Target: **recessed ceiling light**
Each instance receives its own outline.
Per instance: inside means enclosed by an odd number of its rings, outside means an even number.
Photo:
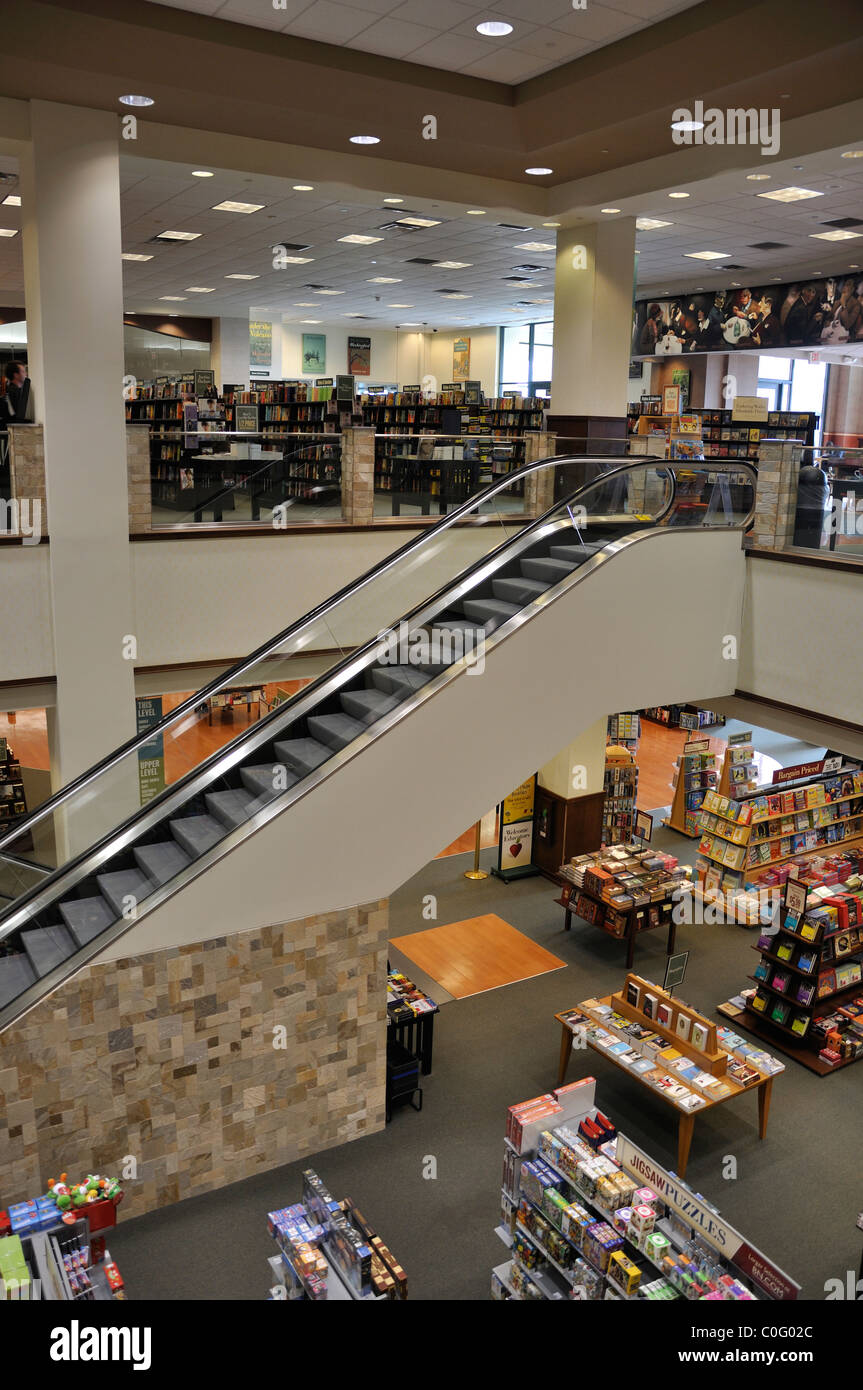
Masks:
[[[3,204],[7,206],[21,206],[21,199],[20,195],[10,194],[2,200]]]
[[[214,292],[214,287],[193,286],[191,287],[186,287],[186,293],[207,293]]]
[[[554,172],[552,168],[541,166],[537,166],[533,167],[529,167],[524,170],[525,173],[532,176],[540,176],[549,175]]]
[[[263,209],[265,205],[261,205],[239,201],[227,200],[213,206],[210,210],[215,210],[245,214],[251,214]]]
[[[380,284],[388,284],[401,283],[402,281],[400,277],[394,277],[379,276],[375,277],[372,277],[367,280],[367,283]]]
[[[445,261],[437,261],[433,262],[433,267],[437,268],[458,269],[471,267],[473,263],[469,263],[457,261]]]
[[[343,317],[358,318],[365,318],[366,316],[361,313],[353,311],[350,311],[343,313]]]
[[[420,228],[427,228],[440,225],[440,220],[413,216],[407,216],[397,219],[398,225],[414,226]]]
[[[858,270],[860,267],[859,265],[855,263],[851,263],[849,266],[850,269]]]
[[[863,158],[863,149],[856,149],[854,150],[849,150],[842,153],[841,157],[846,159]]]
[[[690,132],[704,129],[705,123],[701,121],[689,119],[683,119],[671,122],[670,126],[672,130],[683,132]]]
[[[15,236],[19,233],[17,229],[0,228],[0,236],[10,238]]]
[[[171,230],[167,230],[157,234],[157,239],[181,241],[189,241],[200,238],[202,234],[193,232]]]
[[[335,295],[340,295],[345,293],[345,291],[331,288],[321,288],[314,291],[320,295],[330,296]]]
[[[690,194],[688,192],[680,191],[677,191],[668,193],[668,197],[674,199],[685,199],[690,197]]]
[[[278,256],[278,266],[281,267],[290,264],[304,264],[311,263],[314,258],[296,256],[282,255]]]
[[[416,307],[412,304],[400,303],[394,303],[389,305],[386,307],[401,309],[409,307]]]
[[[755,195],[757,196],[785,203],[789,203],[817,197],[825,195],[819,192],[794,186],[776,189]]]
[[[730,282],[731,287],[740,287],[741,283],[742,282]]]
[[[667,226],[673,225],[673,223],[664,220],[646,217],[641,217],[636,219],[636,229],[643,231],[652,230]]]
[[[486,215],[484,210],[473,209],[471,210],[467,210],[466,215],[475,216]]]
[[[225,276],[224,278],[247,281],[253,280],[260,277],[256,274],[237,273],[233,273]]]
[[[545,228],[559,228],[562,224],[559,222],[543,222],[541,225]]]
[[[404,198],[398,197],[387,197],[383,199],[384,203],[388,205],[399,205],[404,202]]]
[[[298,185],[292,185],[293,191],[314,191],[314,186],[310,185],[304,185],[298,184]]]
[[[380,138],[372,135],[357,135],[350,137],[350,142],[359,145],[372,145],[380,143]]]
[[[300,322],[307,324],[317,324],[322,321],[315,319],[307,319]]]
[[[209,178],[214,176],[213,171],[199,170],[192,170],[192,176],[200,178]]]
[[[414,326],[418,327],[422,325],[417,321],[405,321],[401,326],[403,327]]]
[[[161,301],[176,302],[181,302],[185,300],[185,296],[172,295],[159,296]]]
[[[383,240],[383,238],[359,234],[350,234],[337,239],[339,242],[360,245],[367,245],[374,244]]]
[[[714,251],[710,251],[706,250],[693,253],[683,253],[689,258],[698,259],[708,261],[726,258],[732,253],[722,253]]]
[[[118,98],[119,103],[129,107],[148,107],[154,105],[154,99],[143,95],[124,95]]]
[[[442,297],[449,299],[464,299],[472,297],[472,295],[459,292],[446,292]]]
[[[484,36],[497,37],[503,37],[513,32],[513,26],[507,22],[501,21],[483,21],[476,25],[476,31]]]
[[[854,232],[847,230],[836,229],[826,232],[809,234],[811,238],[827,240],[832,242],[843,241],[857,238],[863,235],[859,232]]]
[[[153,256],[148,254],[130,253],[122,253],[121,258],[122,260],[135,262],[144,262],[154,258]]]
[[[754,173],[746,176],[748,181],[764,181],[769,180],[771,176],[765,173]]]
[[[537,252],[541,252],[546,251],[550,252],[556,249],[554,243],[536,242],[528,242],[515,245],[514,249],[519,249]]]
[[[601,209],[601,213],[609,215],[619,213],[621,210],[615,207],[607,207]]]

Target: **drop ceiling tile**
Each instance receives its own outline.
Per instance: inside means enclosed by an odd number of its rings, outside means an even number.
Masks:
[[[474,33],[473,38],[453,30],[424,45],[411,54],[411,61],[452,70],[460,70],[487,55],[489,51],[489,42]]]
[[[529,54],[516,50],[499,50],[464,67],[461,71],[467,75],[503,82],[519,82],[542,73],[553,64]]]
[[[553,22],[553,27],[578,36],[589,41],[605,43],[611,42],[641,27],[637,19],[622,13],[591,4],[584,10],[570,11],[563,19]]]
[[[432,6],[428,0],[404,0],[403,4],[396,0],[395,6],[389,13],[389,20],[428,25],[433,24],[436,32],[440,33],[466,21],[478,22],[474,11],[467,5],[456,0],[436,0]]]
[[[366,11],[336,3],[332,0],[317,0],[295,20],[291,22],[290,33],[327,43],[342,43],[355,37],[374,22],[373,15]]]
[[[388,16],[387,18],[374,22],[349,43],[349,47],[390,57],[403,58],[439,36],[439,31],[426,25],[408,22]]]
[[[548,27],[541,27],[523,38],[518,38],[517,32],[513,36],[513,48],[541,58],[547,63],[556,65],[570,60],[594,49],[596,44],[577,33],[566,34],[559,30]]]
[[[214,16],[219,19],[277,31],[284,31],[291,22],[310,6],[313,0],[286,0],[286,8],[275,9],[271,4],[262,4],[260,0],[225,0]]]
[[[154,2],[169,8],[188,10],[194,12],[215,15],[224,0],[154,0]]]

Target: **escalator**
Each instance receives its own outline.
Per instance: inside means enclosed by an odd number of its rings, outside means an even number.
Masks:
[[[0,907],[0,1030],[10,1024],[124,934],[278,817],[285,828],[282,850],[290,861],[290,826],[304,816],[303,799],[389,737],[402,756],[408,721],[507,642],[519,643],[526,626],[636,545],[653,543],[671,530],[740,532],[749,522],[754,501],[754,470],[745,465],[664,464],[645,459],[610,468],[607,460],[545,459],[497,481],[179,706],[160,722],[67,786],[0,842],[0,862],[8,905]],[[290,692],[226,745],[203,759],[194,753],[197,728],[221,693],[251,681],[272,690],[297,654],[328,651],[330,667],[298,692]],[[498,507],[498,498],[522,483],[552,497],[559,468],[576,464],[606,471],[531,521]],[[144,807],[139,804],[138,764],[156,739],[160,737],[184,773]],[[27,864],[21,847],[33,837],[54,847],[50,871]],[[743,483],[728,487],[729,468]]]

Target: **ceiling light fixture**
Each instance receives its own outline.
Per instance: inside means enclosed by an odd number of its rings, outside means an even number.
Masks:
[[[693,253],[683,253],[689,258],[699,259],[707,261],[716,260],[729,257],[731,253],[722,253],[714,251],[706,250]]]
[[[691,196],[688,192],[680,191],[669,192],[668,197],[672,199],[686,199]]]
[[[414,216],[406,216],[401,218],[397,219],[397,225],[409,226],[420,228],[429,228],[435,226],[440,225],[440,219],[433,219]]]
[[[119,103],[125,106],[132,107],[148,107],[154,105],[154,99],[143,95],[133,95],[123,95],[118,98]]]
[[[159,296],[161,301],[172,302],[181,302],[185,300],[185,296],[172,295]]]
[[[513,25],[503,21],[483,21],[476,25],[476,31],[484,36],[493,37],[503,37],[508,35],[513,32]]]
[[[537,252],[541,252],[546,251],[550,252],[556,249],[554,243],[536,242],[528,242],[515,245],[514,249],[519,249]]]
[[[320,320],[312,319],[308,319],[300,321],[306,324],[317,324],[321,322]]]
[[[337,239],[339,242],[360,245],[369,245],[377,243],[383,240],[383,238],[359,234],[350,234]]]
[[[383,202],[388,205],[398,205],[403,204],[405,198],[397,197],[384,197]]]
[[[0,228],[0,237],[12,238],[18,234],[18,229]]]
[[[357,135],[350,137],[350,142],[359,145],[374,145],[380,142],[380,138],[372,135]]]
[[[278,257],[278,263],[279,267],[291,264],[305,264],[313,262],[314,258],[284,255]]]
[[[204,170],[192,170],[192,177],[203,178],[209,178],[214,176],[213,172]]]
[[[144,262],[154,258],[152,255],[135,253],[122,253],[121,258],[122,260],[134,262]]]
[[[406,303],[393,303],[386,306],[392,308],[401,309],[409,307],[416,307],[412,304]]]
[[[193,232],[171,230],[167,230],[157,234],[156,239],[175,241],[189,241],[200,238],[202,234]]]
[[[771,176],[769,174],[761,173],[754,173],[746,176],[748,181],[764,181],[769,180]]]
[[[849,150],[842,153],[841,157],[846,159],[863,158],[863,149],[856,149],[854,150]]]
[[[471,210],[467,210],[466,215],[475,216],[486,215],[484,210],[473,209]]]
[[[607,207],[600,209],[601,213],[608,215],[616,214],[622,211],[618,208],[614,207]]]
[[[4,206],[21,206],[21,199],[20,195],[10,194],[2,200]]]
[[[214,287],[193,286],[191,287],[186,287],[186,293],[207,293],[214,292]]]
[[[545,222],[541,224],[544,228],[554,229],[552,228],[559,228],[562,224],[559,222]]]
[[[824,196],[823,193],[794,186],[776,189],[757,194],[756,196],[779,202],[788,203]]]
[[[842,241],[859,238],[863,233],[840,229],[836,229],[831,231],[818,233],[809,234],[811,238],[824,240],[833,242]]]
[[[306,185],[298,184],[299,185],[292,185],[293,191],[300,191],[304,192],[309,191],[314,191],[314,186],[310,185]]]
[[[224,278],[236,280],[247,281],[253,280],[261,277],[256,274],[236,273],[232,273],[225,276]]]
[[[261,205],[239,201],[226,200],[216,205],[213,205],[212,210],[243,214],[251,214],[263,209],[266,205]]]
[[[316,289],[314,292],[324,296],[332,296],[344,294],[346,291],[330,288]]]
[[[673,223],[664,220],[647,217],[641,217],[636,219],[636,229],[642,231],[647,231],[673,225]]]
[[[670,127],[672,130],[682,132],[694,132],[705,128],[705,122],[691,119],[681,119],[676,121],[671,122]]]
[[[458,269],[471,267],[473,263],[469,263],[457,261],[434,261],[432,265],[436,268]]]
[[[551,167],[537,166],[535,167],[527,167],[524,171],[527,175],[536,176],[543,176],[552,174],[554,172]]]

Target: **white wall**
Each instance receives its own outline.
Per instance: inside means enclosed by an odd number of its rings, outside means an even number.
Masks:
[[[286,378],[331,376],[348,373],[347,342],[348,336],[362,336],[371,338],[371,373],[365,380],[374,383],[400,382],[398,340],[401,335],[390,329],[375,329],[373,324],[350,320],[335,323],[305,324],[285,321],[281,327],[282,349],[282,376]],[[326,336],[326,369],[304,372],[302,365],[302,333],[322,334]],[[406,377],[408,381],[417,379]]]
[[[0,591],[3,597],[0,603],[0,681],[26,680],[56,674],[52,630],[48,545],[35,546],[11,545],[0,546]]]
[[[860,639],[861,605],[861,576],[832,569],[750,558],[748,562],[738,686],[741,690],[859,725],[863,724],[863,644]]]
[[[269,322],[272,326],[272,345],[271,364],[269,368],[255,366],[250,369],[262,375],[256,379],[280,379],[289,374],[283,364],[282,316],[280,312],[262,309],[250,308],[249,313],[249,322]],[[222,384],[221,380],[217,377],[218,385]]]
[[[457,338],[469,338],[471,346],[469,379],[481,381],[484,392],[490,396],[496,396],[498,387],[498,363],[499,327],[493,326],[456,330],[441,330],[437,333],[425,333],[425,372],[434,376],[438,384],[453,381],[453,345]]]
[[[311,789],[295,809],[274,818],[132,929],[107,954],[115,958],[299,918],[390,895],[459,832],[550,759],[574,737],[612,710],[690,698],[694,689],[729,694],[737,685],[737,662],[723,660],[723,637],[739,633],[745,565],[738,532],[670,530],[623,548],[552,601],[486,655],[484,673],[461,673]],[[681,573],[722,574],[722,583],[680,584]],[[626,661],[609,659],[609,613],[614,615],[614,644]],[[632,595],[650,594],[650,623]],[[578,633],[578,641],[561,641],[561,632]],[[409,772],[421,767],[421,785]]]

